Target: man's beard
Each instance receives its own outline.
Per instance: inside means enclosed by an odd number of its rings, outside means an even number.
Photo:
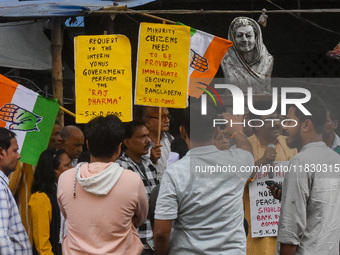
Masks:
[[[4,173],[8,176],[8,175],[16,170],[16,165],[13,167],[9,167],[7,166],[2,168],[4,169],[2,169]]]
[[[332,137],[333,133],[325,132],[322,133],[324,141],[326,139],[330,139]]]
[[[300,136],[301,132],[301,126],[299,126],[297,132],[295,132],[294,136],[292,136],[289,134],[290,139],[289,143],[287,139],[287,144],[290,148],[294,149],[292,148],[297,148],[299,150],[301,149],[302,141],[301,134]]]

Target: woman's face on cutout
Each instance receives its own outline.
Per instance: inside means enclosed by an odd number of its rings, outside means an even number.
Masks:
[[[244,26],[242,26],[237,28],[235,34],[235,45],[238,51],[246,53],[254,49],[256,43],[254,30],[252,26],[248,25]]]

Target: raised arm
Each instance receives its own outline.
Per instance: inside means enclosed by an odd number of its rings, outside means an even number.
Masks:
[[[240,115],[232,115],[229,113],[223,113],[223,117],[229,122],[226,124],[226,128],[225,133],[231,137],[234,141],[236,145],[236,147],[248,151],[252,154],[253,154],[252,148],[251,145],[248,140],[246,135],[243,132],[243,127],[241,123],[242,123],[243,117]],[[239,123],[237,124],[231,124],[233,123]]]

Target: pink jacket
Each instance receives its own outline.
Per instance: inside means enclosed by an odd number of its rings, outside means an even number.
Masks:
[[[68,231],[62,246],[64,255],[74,254],[85,255],[83,254],[100,255],[106,254],[125,255],[137,255],[142,252],[143,246],[137,233],[135,226],[139,226],[145,221],[148,210],[148,203],[143,183],[140,177],[135,173],[131,171],[122,169],[117,163],[93,163],[89,164],[85,163],[80,167],[73,168],[65,172],[60,176],[58,184],[58,200],[60,208],[66,219]]]

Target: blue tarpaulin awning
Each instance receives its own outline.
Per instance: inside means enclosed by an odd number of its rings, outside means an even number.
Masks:
[[[62,16],[66,17],[71,16],[84,16],[86,12],[91,11],[100,10],[106,7],[113,6],[113,4],[120,6],[126,6],[130,8],[146,4],[156,0],[134,0],[112,1],[90,0],[49,0],[33,1],[3,0],[5,1],[0,0],[0,17],[7,18],[16,18],[45,17],[55,17]]]
[[[0,32],[3,35],[0,40],[0,66],[23,69],[46,70],[50,70],[52,66],[51,43],[47,38],[43,32],[44,28],[48,25],[46,20],[56,17],[77,17],[81,19],[90,11],[94,11],[101,10],[108,7],[119,6],[126,6],[130,8],[146,4],[155,0],[126,0],[115,2],[111,1],[91,0],[46,0],[36,1],[0,0],[0,18],[4,18],[3,23],[0,23]],[[5,22],[13,19],[17,22]],[[27,21],[33,19],[39,21]]]

